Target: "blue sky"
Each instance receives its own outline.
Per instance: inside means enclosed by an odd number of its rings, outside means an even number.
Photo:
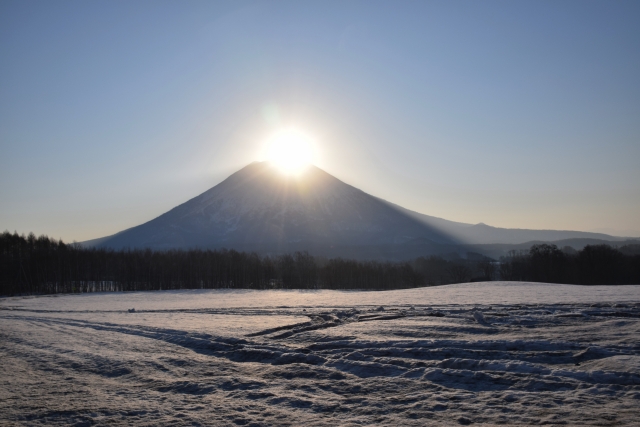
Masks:
[[[341,179],[376,196],[426,214],[469,223],[481,222],[500,227],[569,229],[640,235],[640,2],[598,1],[382,1],[235,1],[231,2],[187,1],[4,1],[0,5],[0,229],[42,233],[69,241],[104,236],[144,222],[215,185],[237,169],[260,158],[265,138],[281,127],[294,126],[314,136],[319,151],[314,163]]]

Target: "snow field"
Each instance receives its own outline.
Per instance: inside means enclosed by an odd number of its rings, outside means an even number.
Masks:
[[[45,425],[161,425],[456,425],[637,425],[640,403],[640,286],[592,287],[496,282],[382,292],[294,291],[175,291],[0,299],[0,424]]]

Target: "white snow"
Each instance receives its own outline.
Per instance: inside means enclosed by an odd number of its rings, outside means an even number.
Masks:
[[[558,425],[637,425],[640,403],[640,286],[601,286],[597,287],[505,282],[490,282],[386,292],[201,290],[0,298],[0,424],[51,425],[135,424],[164,425],[449,425],[455,424]]]

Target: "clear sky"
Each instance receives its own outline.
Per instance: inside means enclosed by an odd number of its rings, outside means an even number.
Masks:
[[[640,1],[631,1],[279,1],[4,1],[0,2],[0,230],[37,233],[72,241],[101,237],[144,222],[210,188],[241,167],[263,156],[264,141],[281,127],[294,126],[313,136],[317,149],[315,163],[333,175],[369,193],[422,213],[468,223],[482,222],[499,227],[567,229],[640,235]]]

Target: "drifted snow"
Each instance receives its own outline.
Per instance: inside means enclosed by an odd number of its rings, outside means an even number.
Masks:
[[[0,424],[16,422],[30,425],[157,424],[192,425],[410,425],[500,424],[637,425],[640,403],[640,286],[591,287],[544,284],[492,282],[384,292],[208,290],[94,294],[24,298],[3,298],[0,305]]]

